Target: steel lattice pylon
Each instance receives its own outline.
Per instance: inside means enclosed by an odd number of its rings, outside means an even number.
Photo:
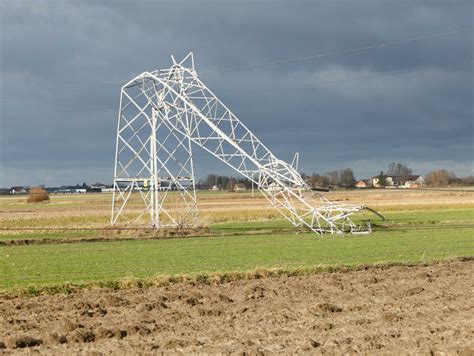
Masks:
[[[255,183],[271,204],[295,226],[304,226],[317,233],[341,233],[345,231],[361,232],[348,216],[365,208],[364,206],[332,203],[319,193],[304,193],[311,190],[293,166],[277,158],[206,86],[198,77],[194,67],[193,53],[189,53],[182,61],[178,62],[172,56],[173,64],[169,69],[145,72],[134,78],[122,87],[118,120],[112,213],[111,224],[122,222],[137,222],[141,224],[147,221],[154,227],[173,227],[194,226],[197,218],[192,149],[192,143],[200,146],[250,180]]]

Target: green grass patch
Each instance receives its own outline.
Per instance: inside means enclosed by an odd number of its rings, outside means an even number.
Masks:
[[[474,209],[451,209],[447,208],[442,210],[422,211],[408,211],[388,212],[383,214],[390,223],[399,224],[421,224],[444,223],[469,223],[474,224]]]
[[[474,228],[474,209],[448,209],[444,210],[424,211],[408,211],[382,212],[383,216],[388,220],[383,221],[373,214],[369,212],[362,212],[351,216],[352,220],[357,224],[362,224],[364,220],[369,219],[376,224],[387,224],[395,226],[425,225],[438,224],[472,224]],[[293,227],[288,220],[282,219],[276,220],[250,221],[236,221],[211,224],[211,230],[216,231],[221,231],[238,232],[248,230],[283,229],[288,229]]]
[[[230,222],[216,223],[211,225],[211,231],[214,231],[218,232],[222,231],[233,232],[239,232],[247,230],[273,229],[286,229],[294,227],[288,220],[284,219],[279,219],[277,220],[249,221],[234,221]]]
[[[396,263],[415,263],[449,259],[474,255],[474,228],[459,229],[450,227],[442,227],[438,229],[422,230],[377,231],[371,235],[357,236],[346,235],[317,237],[313,234],[289,234],[222,237],[201,237],[182,239],[139,241],[98,242],[93,243],[10,246],[0,247],[0,290],[5,291],[20,288],[72,283],[76,284],[96,282],[112,282],[118,279],[136,279],[163,276],[193,275],[219,273],[249,272],[259,269],[277,269],[292,270],[322,266],[327,266]]]
[[[193,285],[200,284],[213,285],[242,280],[248,280],[277,277],[307,276],[319,273],[325,273],[358,271],[372,269],[384,269],[398,266],[409,267],[428,266],[441,263],[461,262],[474,261],[474,256],[472,256],[435,261],[405,262],[395,262],[381,263],[366,265],[357,265],[349,266],[345,265],[323,266],[310,267],[306,268],[288,269],[283,268],[261,269],[249,272],[235,272],[190,274],[173,276],[167,275],[155,277],[117,279],[88,282],[39,285],[31,285],[27,287],[19,287],[0,292],[0,296],[10,297],[25,296],[35,296],[47,294],[71,294],[85,289],[104,288],[118,290],[122,289],[135,288],[161,287],[179,283]]]

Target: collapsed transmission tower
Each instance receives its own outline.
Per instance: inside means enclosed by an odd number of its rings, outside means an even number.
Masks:
[[[333,203],[320,194],[313,192],[293,166],[277,158],[217,97],[199,78],[194,66],[193,54],[189,53],[182,61],[178,62],[171,56],[173,62],[171,68],[139,74],[121,88],[120,110],[118,119],[112,212],[111,223],[149,223],[156,228],[193,226],[197,221],[197,212],[192,147],[198,145],[254,183],[268,200],[270,204],[295,226],[305,227],[316,233],[370,232],[370,225],[365,231],[356,226],[349,216],[365,208],[365,206]]]

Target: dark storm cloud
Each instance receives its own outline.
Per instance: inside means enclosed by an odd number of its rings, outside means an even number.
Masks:
[[[119,88],[122,83],[141,72],[169,66],[169,55],[183,56],[190,50],[194,51],[198,71],[209,72],[201,77],[217,95],[278,155],[289,161],[295,151],[301,152],[301,168],[307,172],[352,167],[359,177],[373,175],[393,160],[411,164],[416,171],[422,173],[435,168],[448,168],[461,175],[472,174],[473,107],[473,31],[356,52],[251,69],[220,71],[212,70],[305,56],[455,30],[472,25],[472,1],[314,1],[310,2],[242,1],[159,2],[155,1],[11,1],[0,3],[1,44],[0,187],[15,184],[57,184],[82,181],[111,181]],[[204,174],[211,170],[225,172],[225,168],[198,150],[198,174]]]

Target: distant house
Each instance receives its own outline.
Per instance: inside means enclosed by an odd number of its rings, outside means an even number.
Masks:
[[[87,189],[85,188],[61,188],[54,191],[55,194],[83,194],[87,193]]]
[[[272,182],[272,183],[268,185],[268,191],[273,192],[277,192],[282,190],[281,186],[279,186],[276,182]]]
[[[21,186],[14,186],[16,187],[11,187],[9,190],[9,194],[26,194],[28,192],[28,188]]]
[[[409,175],[407,176],[393,176],[392,178],[393,184],[395,187],[402,188],[419,188],[423,187],[426,183],[424,179],[421,175]]]
[[[220,188],[215,185],[213,185],[211,189],[213,191],[217,191],[222,190]]]
[[[64,188],[60,188],[62,189],[57,189],[57,190],[53,192],[56,194],[68,194],[72,193],[72,190],[70,189]]]
[[[373,176],[371,179],[371,183],[372,187],[379,188],[390,186],[393,186],[393,182],[391,177],[386,175],[382,175],[383,176],[383,180],[385,180],[385,184],[383,185],[381,181],[381,175],[377,175],[378,176]]]
[[[104,189],[107,187],[103,184],[98,182],[93,184],[92,184],[88,187],[87,188],[87,192],[98,193],[103,192],[103,188]]]
[[[403,177],[393,177],[394,183],[395,184],[399,187],[406,188],[421,188],[425,186],[426,182],[423,176],[419,175],[409,175],[411,176]]]
[[[247,190],[246,189],[245,185],[242,183],[236,183],[233,188],[234,193],[235,192],[239,192]]]
[[[355,183],[355,187],[358,188],[360,188],[361,189],[370,187],[370,181],[368,180],[359,180]]]
[[[407,188],[411,189],[424,187],[426,183],[424,178],[420,175],[395,176],[384,175],[385,183],[385,187],[390,188]],[[379,176],[375,176],[371,178],[372,182],[372,186],[380,188],[381,187],[380,180],[380,174]]]
[[[109,185],[107,185],[98,182],[91,185],[87,188],[87,192],[100,193],[110,193],[114,191],[114,190],[113,186]]]
[[[97,183],[91,184],[90,187],[93,188],[98,188],[103,189],[101,188],[106,188],[106,185],[98,182]]]

